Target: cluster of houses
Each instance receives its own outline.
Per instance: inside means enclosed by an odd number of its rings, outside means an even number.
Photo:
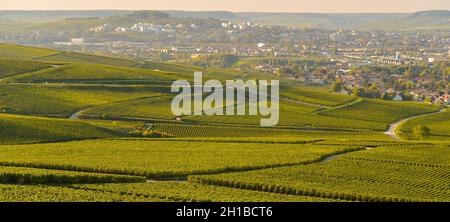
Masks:
[[[347,92],[355,88],[363,87],[363,79],[368,80],[367,84],[373,84],[377,85],[380,89],[380,94],[383,95],[384,94],[393,95],[392,100],[399,101],[405,100],[406,95],[400,91],[392,88],[387,88],[385,83],[382,81],[383,75],[379,73],[371,74],[369,78],[368,74],[362,75],[346,75],[350,70],[341,70],[343,69],[337,71],[336,75],[336,79],[340,81],[343,85]],[[450,104],[449,91],[443,93],[435,90],[428,89],[424,87],[416,87],[408,91],[409,96],[412,100],[420,102],[429,102],[437,104]],[[424,83],[430,83],[431,80],[423,77],[418,78],[413,80],[420,85],[424,85]],[[396,81],[406,81],[405,77],[401,75],[391,75],[390,78],[392,78]]]
[[[175,32],[175,29],[179,29],[186,28],[186,25],[182,24],[174,25],[168,24],[164,25],[148,23],[137,23],[129,27],[116,27],[110,24],[106,24],[88,29],[91,32],[99,33],[110,32],[115,32],[119,33],[128,32],[146,32],[158,34],[165,32],[171,33]],[[190,26],[189,27],[194,29],[199,27],[195,24],[190,24]]]

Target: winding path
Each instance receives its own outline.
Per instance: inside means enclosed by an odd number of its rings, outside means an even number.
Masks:
[[[418,118],[432,115],[440,113],[446,112],[446,109],[439,109],[441,110],[432,113],[422,114],[406,118],[401,119],[396,122],[392,123],[387,131],[383,132],[390,137],[395,140],[399,140],[403,139],[396,134],[396,130],[403,124],[410,120]]]
[[[79,119],[79,117],[82,113],[86,111],[87,110],[80,110],[82,111],[78,111],[70,116],[69,119]]]

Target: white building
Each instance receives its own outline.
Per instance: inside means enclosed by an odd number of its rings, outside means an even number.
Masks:
[[[84,39],[82,38],[72,38],[71,41],[72,44],[83,44],[84,43]]]
[[[393,101],[403,101],[403,97],[399,94],[397,94],[393,99]]]

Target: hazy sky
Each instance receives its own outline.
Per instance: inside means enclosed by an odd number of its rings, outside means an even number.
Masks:
[[[450,0],[0,0],[0,10],[33,10],[58,9],[71,10],[106,9],[155,10],[170,9],[185,10],[215,10],[238,11],[253,11],[276,12],[409,12],[434,9],[441,9],[450,10]]]

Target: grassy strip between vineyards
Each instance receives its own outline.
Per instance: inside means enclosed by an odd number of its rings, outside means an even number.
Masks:
[[[450,179],[450,150],[448,146],[430,145],[408,145],[404,146],[389,146],[345,155],[335,160],[315,164],[259,170],[248,172],[222,174],[202,176],[190,176],[188,181],[206,184],[277,193],[328,198],[352,201],[450,201],[449,183]]]
[[[110,193],[87,190],[75,189],[62,186],[25,185],[10,185],[0,184],[0,202],[164,202],[165,200],[157,198],[147,198],[139,196],[127,195],[123,195],[119,193]]]
[[[109,174],[89,173],[69,171],[52,170],[44,169],[27,168],[19,167],[0,167],[0,183],[3,184],[70,184],[99,183],[115,183],[138,182],[144,182],[146,178],[137,176],[115,175]]]
[[[196,174],[207,174],[225,172],[242,171],[282,166],[312,163],[323,159],[331,155],[359,150],[359,147],[341,146],[327,146],[304,144],[267,144],[263,146],[257,143],[227,143],[205,142],[161,141],[131,141],[109,140],[93,140],[91,141],[83,141],[60,143],[21,145],[10,145],[0,146],[0,165],[78,171],[119,174],[145,176],[151,178],[183,177]]]
[[[109,184],[72,185],[69,187],[90,191],[98,191],[116,194],[118,193],[147,198],[157,198],[170,201],[193,202],[325,202],[334,202],[338,200],[313,197],[308,197],[270,193],[222,187],[189,183],[167,182],[157,182],[155,183],[143,183]]]

